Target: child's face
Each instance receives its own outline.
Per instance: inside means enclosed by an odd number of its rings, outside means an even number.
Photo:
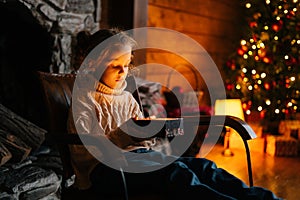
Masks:
[[[119,88],[123,83],[128,73],[129,67],[128,67],[131,61],[131,48],[129,47],[123,47],[117,49],[112,53],[111,53],[109,58],[107,62],[104,64],[107,66],[100,80],[102,83],[109,87],[113,89]]]

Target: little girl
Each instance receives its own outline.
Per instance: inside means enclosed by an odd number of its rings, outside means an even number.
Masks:
[[[171,158],[175,161],[167,166],[157,170],[141,173],[125,172],[125,178],[129,192],[139,192],[143,194],[159,192],[170,198],[179,197],[204,197],[208,195],[208,199],[279,199],[269,190],[258,187],[249,187],[240,180],[222,169],[216,167],[213,162],[203,158],[180,157],[174,159],[174,156],[166,155],[160,151],[156,151],[156,138],[135,140],[123,131],[122,125],[132,118],[144,118],[139,105],[130,93],[125,91],[127,85],[126,78],[132,66],[132,50],[136,42],[126,34],[116,29],[100,30],[92,35],[79,34],[80,54],[81,58],[87,58],[83,62],[80,58],[78,63],[82,63],[82,69],[77,76],[84,76],[93,87],[89,90],[84,81],[76,85],[83,88],[73,96],[73,105],[69,115],[68,127],[70,133],[100,134],[122,150],[122,158],[128,166],[133,165],[142,168],[165,165]],[[99,193],[99,197],[105,193],[122,193],[124,187],[120,172],[104,163],[98,159],[113,152],[101,151],[88,147],[73,145],[70,147],[72,162],[76,177],[75,184],[79,189],[91,189]],[[101,49],[96,47],[102,43]],[[80,40],[84,36],[84,42]],[[105,40],[113,37],[113,40]]]

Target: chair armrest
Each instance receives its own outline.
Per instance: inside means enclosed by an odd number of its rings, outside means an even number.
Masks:
[[[249,180],[249,185],[253,187],[253,180],[252,169],[250,152],[249,147],[247,141],[253,139],[257,137],[255,133],[251,127],[244,121],[239,118],[233,116],[225,115],[219,115],[209,116],[204,115],[200,116],[188,116],[184,117],[184,124],[189,126],[191,125],[195,126],[196,125],[200,126],[204,125],[209,126],[207,125],[220,126],[227,126],[232,128],[239,134],[242,139],[244,143],[247,159],[248,172]]]
[[[199,126],[206,125],[223,126],[227,126],[232,128],[237,131],[237,132],[241,137],[244,140],[249,140],[253,139],[257,137],[255,133],[251,127],[244,121],[236,117],[232,116],[210,116],[206,115],[208,116],[188,116],[184,117],[184,123],[187,124],[194,124],[194,126],[197,122]],[[82,134],[80,137],[79,134],[54,133],[52,133],[47,135],[47,139],[56,143],[63,144],[82,144],[81,137],[85,137],[89,143],[90,144],[96,144],[95,140],[95,136],[87,134]]]
[[[227,115],[216,115],[212,116],[206,115],[201,115],[199,116],[185,116],[184,119],[184,123],[190,124],[191,123],[195,125],[197,122],[199,126],[204,125],[211,125],[209,124],[216,126],[227,126],[232,128],[237,131],[237,132],[241,137],[244,141],[247,140],[253,139],[257,137],[255,133],[251,127],[244,121],[236,117]]]

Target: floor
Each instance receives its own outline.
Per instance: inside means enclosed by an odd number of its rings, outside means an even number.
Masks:
[[[260,186],[269,189],[275,193],[279,197],[289,200],[299,200],[300,198],[299,185],[300,187],[300,156],[296,157],[274,157],[262,152],[256,152],[251,151],[251,158],[253,177],[254,186]],[[223,147],[221,144],[214,146],[212,150],[205,157],[216,162],[217,166],[225,169],[236,176],[244,181],[249,185],[249,181],[248,177],[246,155],[243,149],[238,148],[232,149],[234,155],[230,157],[226,157],[222,155]]]

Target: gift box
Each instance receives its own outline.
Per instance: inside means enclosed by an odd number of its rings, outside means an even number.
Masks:
[[[278,129],[279,133],[284,135],[288,137],[291,136],[297,138],[295,139],[300,139],[298,133],[299,131],[300,133],[300,120],[281,120]],[[295,134],[296,132],[296,136]]]
[[[262,137],[258,137],[247,141],[249,148],[250,152],[253,152],[264,153],[265,140],[266,139]],[[235,149],[245,149],[245,145],[241,137],[236,133],[232,133],[230,136],[229,141],[230,139],[230,148],[234,150]]]
[[[291,137],[281,136],[268,135],[266,138],[266,144],[267,142],[266,149],[266,153],[272,156],[297,156],[298,154],[298,140],[295,139]]]

